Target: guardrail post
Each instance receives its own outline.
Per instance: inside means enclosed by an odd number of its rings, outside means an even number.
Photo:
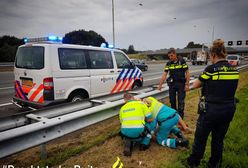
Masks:
[[[47,159],[47,155],[46,144],[44,143],[40,145],[40,156],[42,160],[45,159]]]

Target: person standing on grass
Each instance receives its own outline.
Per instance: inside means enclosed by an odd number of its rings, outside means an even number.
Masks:
[[[176,110],[178,112],[182,119],[184,118],[184,110],[185,102],[184,104],[185,96],[186,96],[185,91],[189,90],[189,86],[190,76],[189,72],[188,67],[184,59],[178,57],[174,48],[170,48],[168,52],[168,56],[170,60],[166,65],[164,69],[164,72],[160,81],[159,85],[158,90],[161,90],[162,86],[162,85],[165,81],[167,77],[168,72],[170,74],[169,78],[167,79],[167,83],[169,87],[169,96],[171,107],[172,108]],[[178,100],[178,103],[177,103],[176,99]],[[178,108],[177,105],[177,104],[178,104]]]
[[[207,67],[204,71],[194,83],[192,88],[197,88],[202,87],[201,92],[202,93],[199,105],[198,106],[198,113],[200,114],[197,121],[196,128],[195,136],[191,155],[188,157],[187,162],[189,166],[198,166],[204,154],[207,140],[210,132],[212,136],[211,145],[211,156],[208,162],[208,167],[213,168],[221,166],[223,149],[224,143],[223,145],[224,138],[228,130],[230,122],[232,121],[236,109],[235,104],[235,93],[237,88],[239,77],[239,73],[236,69],[236,67],[232,67],[225,59],[227,54],[223,39],[218,39],[213,42],[212,48],[211,46],[210,51],[210,59],[213,64]]]

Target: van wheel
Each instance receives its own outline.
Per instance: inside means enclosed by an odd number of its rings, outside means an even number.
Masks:
[[[85,99],[83,94],[81,93],[76,92],[76,93],[71,94],[68,99],[68,102],[72,102],[83,101],[81,100]]]
[[[141,83],[139,81],[135,81],[133,84],[132,89],[136,89],[141,87]]]

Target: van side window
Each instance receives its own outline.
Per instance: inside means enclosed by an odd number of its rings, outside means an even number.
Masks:
[[[120,68],[129,67],[130,66],[130,62],[127,57],[123,54],[119,52],[114,52],[115,58],[117,63],[117,67]]]
[[[63,48],[59,48],[58,50],[59,56],[59,60],[60,68],[63,69],[86,69],[87,67],[85,55],[86,52],[83,50],[77,49]]]
[[[112,55],[111,54],[109,51],[97,51],[89,50],[88,53],[89,51],[90,63],[91,69],[112,69],[113,67]]]

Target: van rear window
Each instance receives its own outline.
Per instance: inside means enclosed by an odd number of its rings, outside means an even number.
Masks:
[[[227,59],[230,60],[238,60],[238,57],[234,55],[230,56],[227,56]]]
[[[31,47],[20,47],[17,52],[16,56],[15,65],[18,68],[35,69],[40,69],[44,68],[44,47],[37,46],[33,46]]]
[[[59,61],[61,70],[62,69],[86,69],[87,67],[87,65],[85,55],[85,51],[80,49],[61,48],[60,48],[58,49],[59,57]]]

